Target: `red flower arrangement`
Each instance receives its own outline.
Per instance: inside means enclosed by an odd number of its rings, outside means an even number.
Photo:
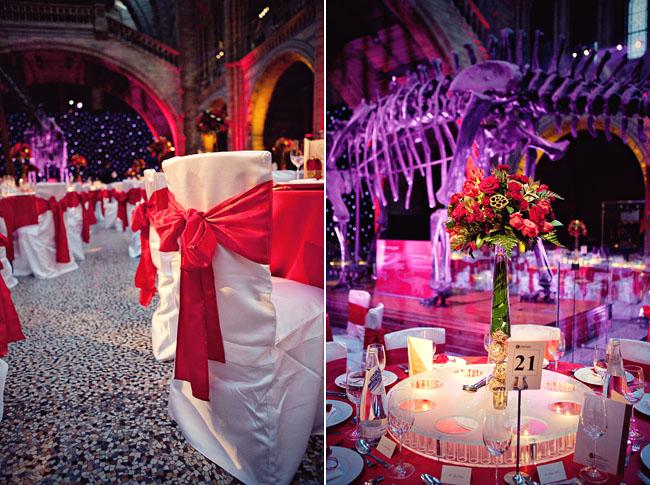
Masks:
[[[80,154],[73,154],[70,158],[70,163],[75,167],[79,168],[86,167],[88,162],[87,161],[86,157]]]
[[[467,251],[471,254],[473,250],[479,249],[484,245],[502,247],[509,256],[513,248],[521,244],[528,249],[532,247],[537,236],[561,247],[554,228],[563,225],[555,217],[550,204],[561,197],[539,182],[523,175],[510,174],[508,165],[501,165],[492,170],[491,175],[486,176],[478,169],[471,170],[461,192],[452,195],[448,209],[447,231],[450,235],[450,242],[453,249]]]
[[[160,136],[155,138],[151,144],[147,147],[152,156],[156,158],[159,162],[173,156],[175,149],[172,143],[164,136]]]
[[[569,235],[575,238],[582,236],[587,236],[587,229],[585,224],[582,220],[574,219],[568,224],[567,228]]]
[[[225,118],[225,115],[218,111],[204,110],[198,118],[196,122],[197,129],[200,133],[225,132],[228,130],[228,124]]]
[[[25,161],[31,159],[31,149],[28,143],[15,143],[10,149],[10,159],[15,160]]]
[[[146,167],[146,162],[142,158],[138,159],[135,159],[130,168],[125,173],[127,177],[136,177],[142,174],[142,173]]]

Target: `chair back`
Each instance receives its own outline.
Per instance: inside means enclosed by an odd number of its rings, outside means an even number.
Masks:
[[[366,329],[370,329],[377,330],[381,329],[382,325],[384,311],[384,307],[383,303],[378,303],[378,305],[374,307],[369,309],[367,314],[365,323]]]
[[[67,193],[67,185],[64,183],[56,183],[40,182],[36,184],[35,195],[40,198],[48,200],[53,196],[58,202],[65,197]]]
[[[257,365],[261,362],[270,362],[274,358],[267,350],[276,343],[276,319],[274,306],[271,302],[272,287],[269,266],[256,263],[217,244],[212,262],[220,323],[224,344],[226,361],[244,365]],[[271,180],[271,153],[262,151],[240,151],[197,154],[169,159],[163,162],[163,170],[170,193],[182,208],[206,212],[222,202]],[[268,227],[271,227],[271,207],[269,207]]]
[[[167,187],[167,181],[166,183],[165,173],[157,172],[153,169],[146,169],[144,172],[144,188],[148,199],[156,191]]]
[[[341,342],[332,341],[330,342],[326,342],[326,363],[341,359],[347,359],[347,348],[345,344]]]
[[[642,367],[646,381],[650,380],[650,342],[630,339],[620,339],[621,352],[625,365],[638,365]]]
[[[384,334],[384,343],[386,354],[387,365],[391,365],[408,362],[408,336],[430,339],[436,344],[436,354],[443,354],[445,351],[446,333],[444,328],[434,327],[416,327]]]
[[[530,324],[517,324],[511,326],[511,337],[519,340],[538,341],[545,341],[558,340],[561,334],[559,328],[550,326]]]

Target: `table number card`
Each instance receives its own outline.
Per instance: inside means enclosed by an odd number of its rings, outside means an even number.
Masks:
[[[537,466],[537,471],[540,483],[543,485],[549,483],[556,482],[562,480],[566,480],[567,478],[566,472],[562,460],[557,462]]]
[[[407,338],[409,365],[409,375],[411,376],[431,370],[433,367],[433,347],[432,340],[409,336]]]
[[[546,342],[542,341],[520,341],[509,339],[507,343],[506,384],[506,389],[511,390],[515,390],[519,389],[524,390],[540,389],[543,364]]]
[[[631,406],[627,404],[608,399],[606,399],[606,409],[607,431],[596,443],[596,462],[599,469],[611,474],[622,476],[624,472],[628,434],[631,415]],[[592,459],[594,451],[593,441],[583,430],[579,423],[576,438],[576,443],[574,457],[574,462],[585,465],[592,465]]]
[[[380,440],[377,446],[377,451],[385,456],[390,459],[393,454],[397,444],[385,435],[380,439]]]
[[[471,474],[472,470],[471,468],[447,465],[443,465],[442,470],[440,481],[445,484],[460,485],[469,485],[471,481]]]

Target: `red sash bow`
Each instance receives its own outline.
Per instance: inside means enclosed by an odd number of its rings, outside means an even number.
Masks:
[[[114,195],[118,205],[117,210],[117,219],[121,220],[123,224],[123,230],[125,232],[128,225],[127,214],[127,202],[128,198],[127,193],[121,192],[116,192]]]
[[[12,300],[10,292],[1,275],[0,278],[0,358],[8,353],[8,344],[25,338],[21,330],[19,319]],[[0,246],[9,247],[9,241],[7,237],[0,233]],[[0,269],[3,267],[0,263]]]
[[[368,313],[369,309],[366,307],[350,302],[348,304],[348,321],[358,325],[365,326],[366,317]]]
[[[161,189],[151,194],[151,198],[136,207],[132,215],[131,227],[134,232],[140,231],[141,250],[141,254],[137,270],[135,276],[135,286],[140,289],[140,303],[143,307],[147,307],[150,303],[156,291],[156,268],[153,262],[150,248],[149,233],[150,223],[154,213],[159,210],[163,210],[167,209],[168,197],[168,193],[167,189]]]
[[[37,197],[36,199],[37,207],[37,211],[39,215],[47,211],[52,211],[55,232],[56,260],[57,263],[68,263],[71,261],[64,219],[63,215],[66,207],[65,203],[62,199],[61,203],[57,202],[55,198],[51,197],[47,200]]]
[[[91,204],[89,203],[89,199],[88,194],[84,193],[80,193],[79,196],[81,201],[82,215],[82,223],[81,238],[84,243],[89,243],[90,238],[91,213],[95,214],[94,213],[91,208]]]
[[[244,257],[260,264],[270,264],[270,224],[272,217],[272,181],[258,185],[243,193],[226,200],[204,213],[193,209],[186,210],[169,194],[168,209],[156,213],[152,219],[161,239],[160,248],[162,252],[179,251],[179,238],[181,255],[180,301],[175,369],[175,378],[190,382],[193,396],[204,401],[209,401],[209,383],[208,360],[225,362],[225,355],[219,320],[212,262],[213,255],[218,244]]]

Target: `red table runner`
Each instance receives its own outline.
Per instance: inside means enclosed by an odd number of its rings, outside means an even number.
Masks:
[[[277,188],[273,191],[273,221],[271,250],[271,273],[276,276],[323,288],[324,284],[324,195],[323,190],[308,190]]]
[[[414,465],[416,470],[413,476],[409,479],[400,481],[406,483],[421,483],[420,474],[426,472],[440,478],[443,462],[430,458],[423,457],[404,448],[403,457],[405,461]],[[352,429],[351,418],[338,425],[327,428],[327,446],[355,447],[353,441],[346,438],[346,434]],[[343,391],[333,382],[337,376],[345,372],[345,364],[342,358],[327,364],[326,383],[326,389],[333,391]],[[624,481],[629,484],[640,483],[638,473],[642,466],[638,451],[631,456],[625,470]],[[494,483],[494,468],[474,467],[472,471],[472,484]],[[354,483],[362,483],[375,477],[382,475],[389,480],[388,469],[378,465],[371,468],[364,466],[364,470]],[[561,459],[568,477],[576,477],[583,465],[573,463],[573,453]],[[645,436],[642,446],[647,443],[650,436],[650,418],[635,411],[635,416],[640,429]],[[581,367],[581,365],[559,362],[559,373],[568,374],[569,370]],[[396,366],[387,366],[387,370],[394,372],[400,380],[407,378],[408,374]],[[486,363],[485,357],[464,357],[469,364]],[[530,465],[521,468],[539,481],[536,471],[536,466]],[[512,471],[515,467],[499,466],[499,473],[500,479],[508,471]],[[608,484],[621,484],[621,477],[610,476]],[[382,455],[377,455],[392,464],[396,463],[398,458],[397,451],[389,461]],[[326,399],[335,399],[348,402],[347,400],[326,395]],[[648,384],[646,391],[650,388]]]

